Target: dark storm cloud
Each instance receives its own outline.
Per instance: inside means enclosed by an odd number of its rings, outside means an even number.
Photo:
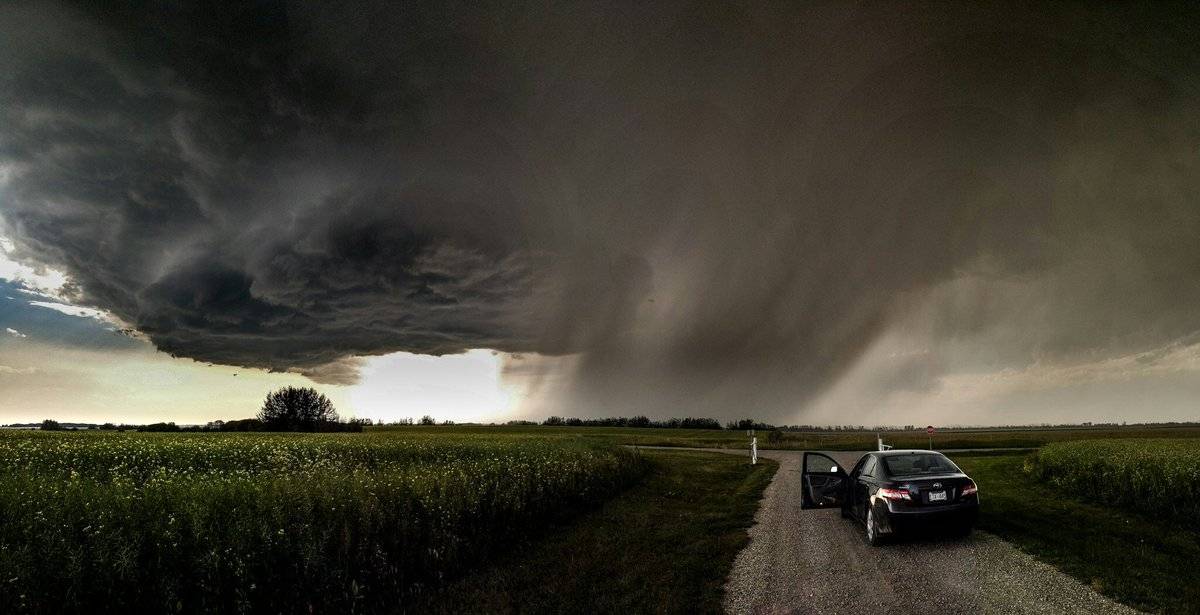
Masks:
[[[441,16],[412,13],[410,20],[390,18],[373,37],[358,37],[370,22],[332,23],[280,5],[223,10],[200,4],[193,10],[164,6],[105,15],[38,3],[7,7],[4,117],[0,151],[14,178],[6,189],[4,215],[20,255],[65,269],[77,283],[80,302],[102,306],[148,335],[163,351],[204,361],[338,374],[340,381],[352,380],[353,370],[314,370],[351,354],[374,354],[397,350],[443,354],[480,346],[519,351],[562,344],[540,338],[541,319],[521,306],[553,265],[520,233],[516,200],[505,176],[506,143],[493,132],[506,122],[504,97],[469,76],[485,56],[455,34],[453,24],[425,32]]]
[[[324,381],[353,381],[356,356],[403,350],[443,355],[473,348],[583,354],[564,402],[579,412],[648,412],[787,417],[842,374],[883,333],[919,315],[928,343],[966,345],[971,365],[999,368],[1042,358],[1103,357],[1153,348],[1199,330],[1198,147],[1196,16],[1163,6],[1111,8],[888,5],[870,8],[712,5],[638,6],[323,5],[268,3],[137,6],[112,11],[38,3],[6,5],[0,27],[0,163],[7,181],[0,212],[21,256],[68,271],[80,302],[109,309],[168,352],[204,361],[302,371]],[[929,390],[946,367],[935,349],[881,377],[888,388]]]

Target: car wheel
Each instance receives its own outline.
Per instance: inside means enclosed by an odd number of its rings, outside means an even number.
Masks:
[[[866,541],[871,547],[878,546],[882,543],[882,538],[879,533],[878,522],[874,512],[873,507],[868,507],[866,519]]]

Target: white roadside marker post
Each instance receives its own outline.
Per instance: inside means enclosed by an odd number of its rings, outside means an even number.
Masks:
[[[882,440],[881,435],[877,433],[877,446],[879,451],[885,451],[894,448],[894,446],[885,444]]]
[[[757,460],[757,438],[753,435],[755,430],[750,430],[751,438],[751,464],[756,466]]]

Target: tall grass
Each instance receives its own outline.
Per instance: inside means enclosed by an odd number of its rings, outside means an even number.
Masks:
[[[89,611],[102,604],[105,610],[149,612],[269,611],[273,612],[392,611],[516,541],[537,526],[603,500],[634,482],[645,470],[643,460],[631,451],[582,443],[474,437],[405,438],[397,435],[137,434],[61,434],[0,432],[0,611]]]
[[[1026,463],[1027,471],[1053,485],[1083,497],[1157,515],[1194,520],[1200,513],[1200,439],[1110,440],[1105,439],[1055,443],[1047,445]]]

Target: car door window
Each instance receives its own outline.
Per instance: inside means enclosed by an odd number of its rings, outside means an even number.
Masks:
[[[802,491],[801,508],[815,508],[841,505],[846,495],[845,487],[848,476],[835,460],[824,454],[812,452],[805,452],[803,456]]]
[[[843,477],[845,471],[841,469],[836,461],[826,455],[818,453],[806,452],[804,456],[804,473],[821,474],[831,474],[841,472]]]

